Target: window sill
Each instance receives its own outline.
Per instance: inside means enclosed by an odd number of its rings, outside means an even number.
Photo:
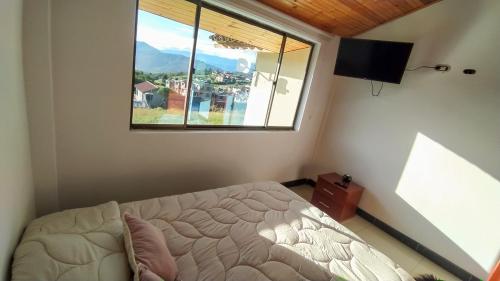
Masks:
[[[249,131],[254,132],[259,131],[263,132],[276,131],[296,131],[294,127],[270,127],[254,126],[256,127],[248,126],[239,126],[221,125],[217,126],[207,125],[186,125],[188,126],[180,125],[154,124],[130,124],[130,131],[146,131],[144,130],[151,131]]]

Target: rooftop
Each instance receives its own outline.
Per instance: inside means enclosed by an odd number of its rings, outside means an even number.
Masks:
[[[139,83],[135,85],[135,88],[141,92],[143,93],[158,89],[158,87],[150,82],[148,81],[144,81],[146,82]]]

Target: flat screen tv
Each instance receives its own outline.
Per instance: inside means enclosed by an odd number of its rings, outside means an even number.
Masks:
[[[404,72],[414,43],[383,41],[346,38],[341,38],[334,74],[338,75],[392,83],[400,84]]]

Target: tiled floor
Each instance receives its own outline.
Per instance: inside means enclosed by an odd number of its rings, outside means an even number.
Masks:
[[[432,274],[441,279],[447,281],[461,281],[453,275],[397,240],[362,218],[357,216],[343,222],[342,224],[358,235],[370,244],[399,264],[409,273],[413,276],[417,276],[421,274]],[[312,197],[313,188],[307,185],[290,188],[295,192],[306,200],[310,201]]]
[[[311,186],[307,185],[301,185],[299,186],[298,186],[290,188],[290,189],[303,198],[310,202],[312,198],[313,192],[314,189]]]

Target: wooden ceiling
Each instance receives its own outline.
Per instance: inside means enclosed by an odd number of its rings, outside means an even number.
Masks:
[[[346,37],[353,36],[369,30],[379,25],[433,4],[441,0],[256,0],[262,3],[327,32]]]
[[[200,24],[200,28],[207,31],[218,34],[250,44],[264,50],[272,52],[279,53],[282,42],[282,35],[257,26],[252,25],[234,18],[205,8],[201,9]],[[188,25],[193,26],[195,21],[196,5],[190,2],[183,0],[139,0],[139,9],[160,16]],[[307,48],[311,46],[296,40],[288,40],[285,48],[285,52]]]

